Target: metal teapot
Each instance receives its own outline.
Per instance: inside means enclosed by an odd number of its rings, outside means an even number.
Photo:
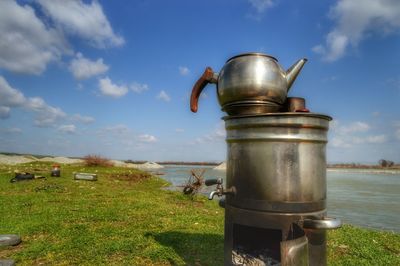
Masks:
[[[209,83],[213,83],[217,84],[217,90],[218,100],[223,110],[231,115],[260,113],[277,112],[281,110],[286,102],[287,94],[294,81],[302,68],[307,61],[305,58],[299,60],[286,71],[281,68],[277,59],[272,56],[260,53],[245,53],[230,58],[224,65],[219,74],[213,71],[211,67],[207,67],[204,73],[195,84],[192,90],[190,102],[191,112],[197,112],[198,108],[198,100],[201,93],[205,86]]]

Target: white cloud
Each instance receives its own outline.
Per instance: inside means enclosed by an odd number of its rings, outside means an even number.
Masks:
[[[12,88],[4,78],[0,75],[0,106],[2,107],[3,111],[8,113],[8,116],[3,118],[7,118],[9,115],[10,109],[20,107],[26,109],[26,110],[35,112],[36,116],[34,121],[34,125],[40,127],[47,127],[52,126],[60,119],[65,117],[66,115],[61,109],[48,105],[41,97],[36,97],[26,98],[19,90]]]
[[[90,78],[104,73],[108,71],[109,68],[110,67],[103,63],[103,59],[101,58],[97,59],[96,61],[92,61],[84,57],[81,53],[77,53],[76,58],[72,59],[70,65],[69,64],[69,69],[72,73],[75,78],[76,79],[81,80]]]
[[[385,143],[387,140],[387,136],[383,134],[381,135],[369,136],[366,138],[366,142],[369,143]]]
[[[4,78],[4,77],[0,76],[0,106],[11,107],[17,107],[21,106],[26,102],[26,98],[25,97],[19,90],[12,88]]]
[[[198,138],[196,138],[195,143],[200,144],[208,143],[213,142],[222,142],[226,137],[226,132],[225,127],[223,122],[220,122],[210,133]]]
[[[61,133],[74,134],[76,133],[76,126],[72,124],[67,124],[69,125],[62,125],[58,127],[58,131],[63,132]]]
[[[138,139],[140,142],[153,143],[158,141],[156,137],[148,134],[142,134],[144,135],[140,135],[139,134]]]
[[[142,84],[135,82],[133,82],[130,86],[131,90],[134,92],[139,94],[145,91],[149,90],[149,86],[146,84]]]
[[[49,63],[60,60],[63,55],[71,55],[72,51],[63,33],[74,35],[86,40],[95,47],[103,48],[111,46],[121,46],[125,40],[120,36],[114,33],[98,1],[93,1],[87,4],[83,1],[37,0],[35,4],[24,1],[19,5],[17,1],[9,0],[0,0],[0,68],[15,72],[29,74],[41,74],[46,68]],[[84,79],[107,71],[108,67],[101,60],[91,61],[83,58],[78,62],[73,63],[80,58],[72,60],[70,68],[77,79]],[[41,7],[44,12],[37,16],[33,7]]]
[[[396,88],[394,89],[399,89],[399,93],[400,91],[400,76],[398,77],[393,77],[386,80],[386,83],[391,87]]]
[[[120,136],[123,135],[130,134],[130,130],[128,126],[123,124],[117,124],[119,125],[109,126],[104,128],[100,130],[100,133],[103,134],[107,134],[107,135],[111,133],[111,134]]]
[[[15,127],[10,127],[12,128],[0,128],[0,132],[8,134],[21,134],[22,132],[23,131],[19,128]]]
[[[329,16],[336,21],[336,25],[326,36],[325,45],[319,44],[312,48],[313,51],[322,55],[324,60],[332,62],[337,60],[344,56],[349,46],[357,47],[360,42],[365,39],[368,33],[379,33],[388,34],[400,30],[400,1],[396,0],[339,0],[335,6],[331,8]]]
[[[169,95],[163,90],[157,95],[157,99],[162,100],[166,102],[169,102],[171,99]]]
[[[10,108],[6,106],[0,106],[0,119],[6,119],[10,117]]]
[[[393,122],[394,132],[394,137],[399,140],[400,140],[400,121],[395,121]]]
[[[102,48],[113,46],[120,46],[124,44],[124,38],[116,34],[115,34],[107,18],[103,12],[102,8],[98,1],[93,1],[87,4],[80,0],[79,1],[47,0],[37,0],[47,15],[54,21],[56,25],[72,35],[76,35],[86,40],[95,47]]]
[[[185,130],[181,128],[177,128],[176,127],[175,132],[179,133],[183,133]]]
[[[103,143],[105,141],[113,145],[121,145],[125,148],[130,147],[134,147],[136,148],[145,145],[145,143],[154,143],[159,140],[154,136],[149,134],[135,134],[133,130],[124,124],[119,124],[110,126],[100,129],[96,134],[103,139]]]
[[[118,98],[123,96],[128,93],[128,89],[126,86],[122,85],[118,86],[120,85],[113,84],[111,80],[107,77],[106,78],[100,79],[99,80],[99,87],[102,94],[108,96],[115,97],[113,98]]]
[[[367,123],[358,121],[345,126],[340,126],[338,127],[338,131],[343,134],[358,132],[365,132],[369,130],[370,128],[370,127]]]
[[[356,145],[371,144],[380,144],[385,143],[389,140],[386,134],[370,134],[371,126],[364,122],[353,122],[346,125],[341,125],[339,121],[335,120],[331,125],[331,134],[333,135],[330,145],[334,147],[341,148],[351,148]]]
[[[333,137],[330,143],[333,147],[342,148],[350,148],[351,146],[351,145],[346,139],[346,137],[342,136],[336,136],[334,137]]]
[[[70,52],[68,45],[61,32],[53,28],[47,27],[35,14],[33,8],[28,5],[18,5],[17,1],[7,0],[2,0],[0,3],[0,34],[1,38],[0,45],[0,67],[15,72],[33,74],[40,74],[45,70],[48,63],[59,60],[62,54]]]
[[[71,118],[72,121],[81,122],[79,123],[88,124],[92,123],[96,120],[93,117],[80,115],[81,114],[74,114]]]
[[[382,114],[378,111],[374,111],[376,112],[372,112],[372,116],[374,117],[378,117]]]
[[[58,123],[60,119],[65,117],[66,116],[64,112],[60,109],[58,108],[50,107],[49,106],[48,111],[40,112],[34,120],[34,125],[38,127],[51,127]]]
[[[274,1],[272,0],[248,0],[251,5],[256,9],[258,13],[262,13],[267,9],[273,6],[274,5]]]
[[[396,130],[395,132],[395,136],[399,141],[400,139],[400,128]]]
[[[179,66],[179,73],[183,76],[185,76],[189,74],[190,72],[189,68],[184,66]]]
[[[354,146],[354,145],[371,144],[381,144],[387,142],[388,139],[386,135],[382,134],[382,135],[359,136],[343,135],[338,135],[332,138],[331,143],[332,147],[343,148],[350,148]]]

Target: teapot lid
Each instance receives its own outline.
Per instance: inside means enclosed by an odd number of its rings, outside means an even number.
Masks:
[[[248,52],[250,53],[245,53],[234,56],[228,59],[226,62],[230,62],[229,61],[239,57],[246,56],[262,56],[271,58],[276,61],[279,61],[276,58],[270,55],[256,52]]]

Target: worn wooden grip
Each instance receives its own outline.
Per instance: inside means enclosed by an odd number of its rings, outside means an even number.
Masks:
[[[197,81],[193,87],[190,100],[190,108],[192,112],[196,113],[198,109],[198,103],[199,97],[202,91],[207,84],[210,83],[213,77],[214,73],[211,67],[207,67],[202,75]]]

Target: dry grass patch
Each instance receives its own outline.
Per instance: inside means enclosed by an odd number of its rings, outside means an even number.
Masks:
[[[110,167],[114,165],[112,161],[106,158],[99,155],[88,155],[83,158],[84,162],[85,165],[91,167],[95,166]]]

